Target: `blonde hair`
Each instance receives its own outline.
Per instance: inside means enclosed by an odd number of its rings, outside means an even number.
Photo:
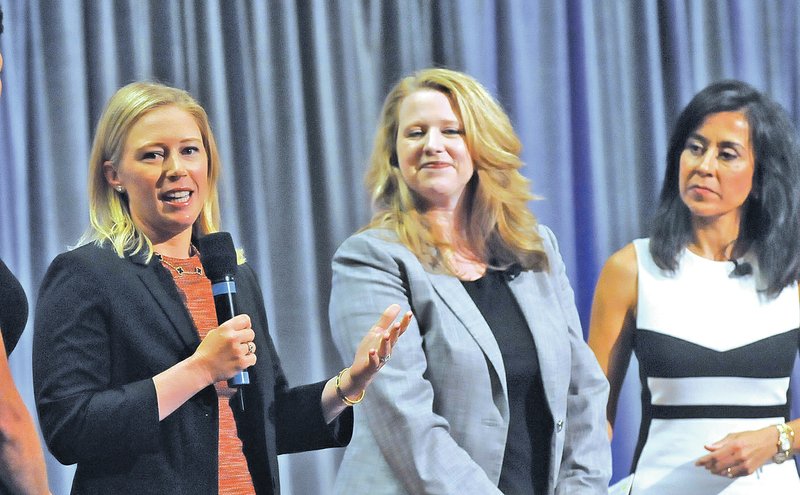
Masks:
[[[442,258],[442,251],[448,244],[434,237],[427,222],[418,209],[420,203],[404,181],[398,163],[396,149],[399,121],[399,109],[404,99],[414,91],[435,90],[446,95],[463,126],[465,142],[473,160],[475,173],[465,192],[468,196],[466,236],[471,248],[481,260],[496,267],[505,268],[517,263],[522,269],[547,270],[548,262],[538,230],[536,218],[527,206],[527,202],[536,198],[530,191],[529,182],[519,171],[523,163],[520,158],[521,144],[508,117],[499,104],[480,83],[466,74],[442,68],[429,68],[402,79],[395,85],[386,98],[382,110],[366,177],[367,188],[371,191],[374,215],[366,228],[381,227],[393,230],[401,241],[429,268],[451,272]]]
[[[151,82],[135,82],[122,87],[110,99],[98,123],[89,161],[89,180],[88,184],[90,225],[79,241],[78,245],[93,242],[100,245],[109,242],[119,257],[123,257],[127,254],[143,253],[148,261],[152,256],[152,242],[146,235],[136,229],[131,216],[127,196],[117,193],[107,181],[104,171],[104,163],[110,161],[115,169],[120,165],[129,132],[138,120],[147,113],[159,107],[175,106],[191,115],[197,123],[208,158],[208,178],[209,194],[198,218],[193,225],[193,237],[201,236],[218,230],[219,220],[219,205],[216,185],[220,171],[219,155],[206,112],[189,93],[183,90]]]

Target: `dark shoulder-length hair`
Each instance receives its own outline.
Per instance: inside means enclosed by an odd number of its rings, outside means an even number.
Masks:
[[[784,110],[767,96],[745,83],[733,80],[712,83],[697,94],[680,114],[669,142],[665,176],[651,236],[650,250],[655,262],[660,268],[674,273],[680,252],[693,239],[690,211],[680,198],[679,185],[680,157],[689,135],[699,128],[709,114],[730,111],[740,111],[747,117],[754,156],[754,173],[752,189],[743,206],[739,234],[733,246],[732,259],[737,259],[749,251],[755,255],[764,284],[764,291],[770,296],[775,296],[800,277],[800,152],[795,129]]]

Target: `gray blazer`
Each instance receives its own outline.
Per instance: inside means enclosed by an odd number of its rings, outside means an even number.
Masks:
[[[397,241],[393,232],[376,229],[350,236],[337,251],[333,261],[333,282],[329,313],[335,343],[344,360],[352,356],[366,329],[390,303],[400,303],[413,311],[415,318],[397,344],[390,360],[371,385],[362,404],[355,407],[354,435],[341,464],[334,494],[497,494],[508,428],[509,412],[504,364],[496,340],[477,307],[456,277],[426,271],[413,253]],[[540,230],[551,267],[549,272],[524,271],[509,283],[535,340],[546,398],[554,421],[550,452],[551,461],[548,493],[563,494],[606,493],[611,473],[611,458],[606,426],[607,381],[584,340],[572,292],[552,231],[542,226]]]

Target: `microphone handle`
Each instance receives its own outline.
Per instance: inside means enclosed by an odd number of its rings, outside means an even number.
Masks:
[[[236,288],[235,283],[232,277],[226,277],[225,280],[212,284],[212,291],[213,293],[218,324],[221,324],[238,314],[236,310],[235,298]],[[249,374],[246,370],[242,370],[227,381],[230,388],[238,387],[250,384]]]

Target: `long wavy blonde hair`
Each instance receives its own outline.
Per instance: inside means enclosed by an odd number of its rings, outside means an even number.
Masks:
[[[208,158],[208,178],[209,194],[198,218],[193,225],[193,236],[198,237],[218,230],[219,220],[219,205],[216,185],[220,171],[219,155],[206,112],[189,93],[183,90],[152,82],[135,82],[122,87],[110,99],[99,121],[90,155],[88,188],[90,225],[79,241],[78,245],[93,242],[99,244],[110,243],[119,257],[142,252],[148,261],[152,256],[152,241],[136,228],[132,219],[127,196],[116,192],[106,180],[103,167],[105,162],[110,161],[115,169],[120,165],[130,128],[145,114],[159,107],[174,106],[189,113],[197,123]]]
[[[523,163],[520,158],[521,144],[508,117],[499,104],[479,82],[464,73],[441,68],[429,68],[402,79],[395,85],[386,98],[383,106],[366,177],[366,183],[372,197],[374,216],[365,229],[379,227],[393,230],[401,241],[430,269],[451,272],[443,258],[443,249],[449,247],[446,241],[434,238],[428,223],[419,210],[421,204],[403,179],[398,164],[396,147],[399,124],[399,109],[404,99],[413,92],[426,89],[438,91],[447,96],[464,129],[464,140],[474,162],[475,173],[464,193],[469,195],[466,210],[466,239],[475,255],[493,267],[506,268],[517,263],[523,270],[547,270],[549,266],[537,228],[537,221],[526,202],[536,198],[530,191],[529,182],[519,171]]]

